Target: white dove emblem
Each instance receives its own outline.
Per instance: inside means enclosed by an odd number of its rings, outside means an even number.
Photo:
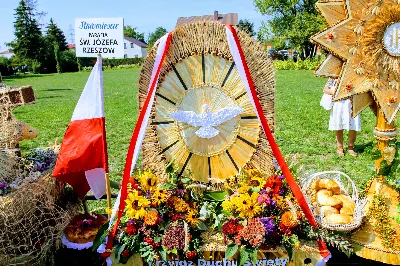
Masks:
[[[183,122],[195,127],[201,127],[194,133],[201,138],[209,139],[214,137],[218,135],[219,131],[214,127],[232,119],[242,113],[245,109],[238,107],[226,107],[221,109],[214,113],[211,113],[207,104],[202,106],[202,113],[199,115],[192,111],[177,111],[170,114],[170,117],[174,119],[179,122]]]

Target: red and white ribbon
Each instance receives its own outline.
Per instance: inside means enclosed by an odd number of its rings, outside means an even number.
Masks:
[[[118,197],[113,209],[112,218],[110,221],[111,226],[116,215],[117,220],[113,226],[107,241],[105,251],[101,254],[105,258],[109,257],[111,253],[113,242],[118,226],[126,205],[125,200],[127,197],[127,186],[131,175],[135,167],[145,135],[150,115],[154,100],[156,89],[156,87],[163,62],[169,48],[172,36],[172,32],[162,37],[160,40],[156,55],[151,78],[149,85],[148,94],[138,118],[131,140],[127,155],[121,187]]]
[[[226,32],[230,51],[233,57],[240,76],[244,84],[252,104],[271,147],[271,149],[291,189],[303,212],[311,225],[318,228],[316,221],[298,185],[294,179],[282,155],[270,129],[265,115],[263,111],[262,106],[258,98],[257,93],[240,43],[235,29],[230,25],[226,25]],[[321,256],[324,258],[317,265],[323,265],[330,257],[330,253],[322,239],[319,239],[318,243]]]

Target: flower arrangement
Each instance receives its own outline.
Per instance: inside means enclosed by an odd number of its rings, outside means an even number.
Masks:
[[[200,222],[199,215],[198,194],[196,194],[195,188],[189,188],[190,179],[186,178],[178,178],[176,173],[171,169],[167,182],[161,183],[159,178],[149,171],[139,171],[128,185],[128,198],[125,200],[126,204],[125,213],[121,225],[121,231],[118,237],[117,254],[117,258],[119,262],[126,262],[134,253],[140,253],[142,258],[147,262],[152,262],[155,260],[166,260],[167,254],[171,254],[178,255],[192,261],[197,256],[200,246],[200,231],[205,227],[203,222]]]
[[[284,245],[291,257],[294,248],[298,248],[302,245],[300,240],[309,241],[315,241],[321,234],[327,236],[330,243],[351,252],[351,245],[342,238],[335,237],[331,232],[323,231],[317,231],[309,225],[304,216],[299,210],[283,176],[277,174],[267,177],[262,175],[259,171],[252,169],[245,170],[239,176],[228,179],[223,183],[213,182],[209,184],[193,182],[190,178],[178,176],[170,164],[167,168],[168,175],[167,180],[162,180],[149,171],[140,171],[135,173],[128,186],[128,195],[115,250],[117,262],[124,263],[133,255],[138,253],[147,263],[152,263],[156,260],[166,261],[168,256],[176,256],[185,260],[191,260],[202,257],[202,247],[210,240],[201,238],[208,232],[215,235],[222,234],[226,248],[226,259],[238,253],[241,266],[249,259],[256,261],[258,251],[273,250]]]
[[[11,180],[7,177],[0,176],[0,196],[5,195],[14,190],[22,186],[23,184],[36,182],[45,172],[54,167],[57,158],[57,154],[54,148],[38,148],[32,150],[23,157],[21,161],[21,167],[19,173],[15,179]]]

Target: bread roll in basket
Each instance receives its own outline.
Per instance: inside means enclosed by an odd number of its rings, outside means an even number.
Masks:
[[[356,229],[361,225],[363,217],[365,216],[363,209],[366,203],[366,199],[360,199],[358,195],[357,187],[347,174],[337,171],[327,171],[323,172],[319,172],[305,177],[302,181],[302,190],[308,204],[320,226],[327,229],[339,231],[350,231]]]

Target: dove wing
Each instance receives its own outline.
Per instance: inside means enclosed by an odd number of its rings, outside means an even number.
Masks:
[[[202,122],[201,116],[192,111],[177,111],[170,114],[170,117],[174,119],[178,122],[183,122],[188,124],[191,126],[202,126],[203,124],[203,120]]]
[[[240,114],[244,111],[244,109],[239,107],[225,107],[227,108],[223,108],[212,114],[212,121],[211,126],[217,126],[225,122],[230,120]]]

